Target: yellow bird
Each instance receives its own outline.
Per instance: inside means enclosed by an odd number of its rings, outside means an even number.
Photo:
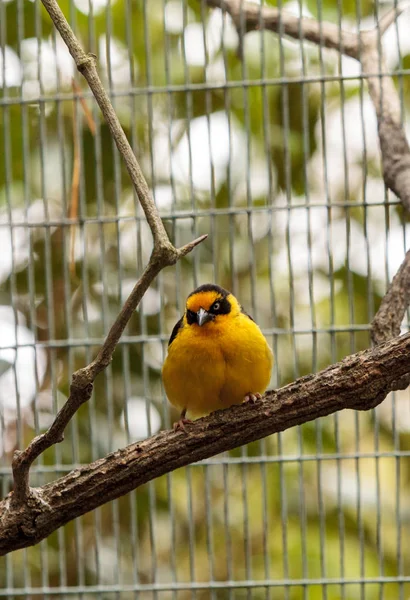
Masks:
[[[168,399],[181,413],[180,420],[174,424],[174,429],[184,429],[184,424],[191,421],[185,417],[187,412],[193,416],[199,416],[246,401],[255,401],[265,390],[270,380],[273,361],[273,354],[257,324],[243,310],[237,299],[228,291],[214,284],[206,284],[199,287],[188,296],[184,314],[174,327],[168,345],[168,353],[162,369],[163,382]]]

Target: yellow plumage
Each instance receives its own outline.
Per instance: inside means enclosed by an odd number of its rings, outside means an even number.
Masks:
[[[273,354],[258,326],[242,309],[235,297],[229,292],[215,285],[207,284],[198,288],[188,297],[184,316],[176,325],[170,339],[168,353],[162,369],[164,387],[169,401],[181,411],[182,428],[186,411],[193,416],[200,416],[241,402],[247,397],[261,394],[265,391],[270,379],[273,362]]]

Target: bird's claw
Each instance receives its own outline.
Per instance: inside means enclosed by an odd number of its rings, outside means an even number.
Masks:
[[[185,424],[191,424],[192,422],[192,420],[185,418],[180,418],[179,421],[178,421],[173,424],[173,428],[174,432],[181,430],[182,431],[186,432]]]
[[[262,395],[259,393],[254,393],[256,394],[250,393],[248,393],[244,398],[243,402],[246,403],[255,404],[257,400],[258,400],[262,399]]]

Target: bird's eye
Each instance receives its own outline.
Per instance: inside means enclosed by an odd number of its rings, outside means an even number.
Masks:
[[[219,310],[221,306],[220,302],[215,302],[212,307],[213,312],[214,311],[218,311]]]

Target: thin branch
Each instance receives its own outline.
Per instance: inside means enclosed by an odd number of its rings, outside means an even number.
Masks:
[[[73,374],[69,398],[58,414],[50,427],[45,433],[34,438],[25,450],[15,452],[12,464],[14,483],[11,505],[17,512],[26,505],[30,497],[29,474],[31,465],[46,449],[63,440],[65,428],[81,405],[91,397],[95,378],[110,362],[118,342],[128,322],[149,286],[164,267],[173,265],[208,236],[204,235],[179,249],[175,248],[169,240],[165,229],[139,165],[98,75],[95,64],[95,57],[84,52],[55,0],[41,0],[61,35],[76,63],[78,69],[85,77],[102,111],[120,153],[124,160],[153,236],[154,247],[149,263],[120,312],[95,360],[87,366]]]
[[[71,198],[69,210],[69,217],[73,221],[70,228],[70,273],[73,279],[76,277],[75,268],[75,252],[76,230],[76,226],[75,222],[78,218],[79,187],[81,166],[80,159],[80,146],[77,115],[77,105],[73,101],[72,110],[73,147],[73,166],[71,188]],[[76,80],[72,79],[72,86],[74,94],[77,91],[75,81]]]
[[[372,322],[371,333],[372,340],[374,344],[379,344],[400,334],[401,325],[410,302],[410,249],[406,254],[403,262],[391,283]]]
[[[314,375],[308,375],[276,391],[268,392],[263,400],[217,412],[196,421],[189,428],[188,433],[164,431],[140,443],[136,443],[76,470],[47,485],[32,490],[27,502],[16,510],[11,509],[11,494],[0,505],[0,555],[35,544],[69,521],[131,491],[141,485],[175,469],[318,418],[346,409],[367,410],[376,406],[392,391],[401,388],[401,381],[410,375],[410,333],[376,347],[347,357],[342,361]]]
[[[175,250],[169,241],[167,234],[151,197],[149,189],[139,165],[112,105],[99,77],[96,67],[96,57],[92,54],[84,51],[67,21],[56,0],[41,0],[44,6],[68,48],[76,64],[77,68],[86,80],[98,103],[119,151],[123,158],[154,238],[154,244],[160,242],[165,251],[166,247],[171,255],[175,254],[174,264],[178,258]]]
[[[93,137],[96,135],[96,124],[91,111],[84,97],[81,93],[82,90],[74,78],[73,77],[72,82],[73,92],[75,93],[75,97],[79,100],[89,129]]]
[[[73,167],[71,189],[71,198],[69,210],[69,216],[72,222],[70,229],[70,273],[73,279],[77,279],[75,269],[75,253],[76,231],[76,222],[78,218],[79,189],[81,165],[80,160],[80,143],[78,127],[77,110],[77,104],[73,102],[72,112],[73,116],[72,120],[73,138]],[[73,77],[72,82],[72,88],[76,98],[78,98],[86,120],[87,125],[93,137],[96,133],[96,125],[91,112],[84,98],[81,94],[81,89]]]

